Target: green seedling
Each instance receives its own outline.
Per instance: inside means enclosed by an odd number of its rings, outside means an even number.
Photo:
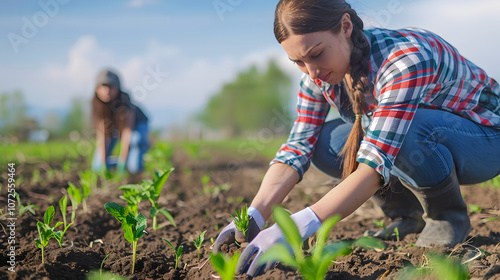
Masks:
[[[87,170],[79,173],[81,189],[82,203],[84,211],[87,212],[87,199],[92,190],[97,184],[97,180],[98,178],[96,173],[91,170]]]
[[[387,239],[389,235],[387,228],[386,228],[384,220],[380,220],[382,221],[372,221],[374,224],[382,228],[383,228],[383,229],[386,233],[386,234],[385,238]]]
[[[483,210],[480,206],[472,204],[469,204],[469,208],[472,214],[473,213],[481,213]]]
[[[133,215],[137,215],[140,202],[142,201],[143,195],[142,195],[146,187],[143,183],[142,181],[140,184],[130,184],[119,187],[119,190],[121,190],[124,192],[122,196],[118,196],[127,202],[127,206],[126,208],[129,213]]]
[[[214,254],[210,253],[210,261],[212,265],[221,278],[223,280],[233,280],[236,273],[236,269],[237,263],[241,253],[236,251],[232,257],[230,257],[222,253]]]
[[[51,238],[55,238],[59,243],[61,239],[61,232],[59,231],[56,232],[55,229],[64,223],[59,222],[53,227],[51,227],[50,224],[52,222],[55,212],[54,206],[49,206],[44,214],[44,222],[37,221],[37,226],[39,237],[35,239],[35,243],[41,250],[42,259],[42,263],[44,263],[44,249],[48,244],[48,243]]]
[[[399,229],[396,227],[395,226],[394,231],[392,234],[393,236],[397,236],[396,237],[397,242],[401,242],[400,241]]]
[[[262,264],[271,261],[280,261],[284,263],[297,268],[305,280],[322,280],[332,261],[341,256],[345,256],[349,254],[353,251],[352,247],[357,246],[365,248],[377,248],[384,247],[382,243],[375,238],[365,237],[359,239],[353,242],[346,242],[342,241],[326,246],[326,242],[330,229],[340,220],[340,216],[333,216],[324,221],[317,234],[317,243],[311,255],[305,255],[301,247],[302,240],[298,230],[295,224],[286,211],[281,207],[275,207],[273,210],[273,218],[281,228],[290,247],[287,246],[282,243],[278,243],[265,252],[259,262]]]
[[[104,205],[107,212],[111,214],[122,224],[122,228],[124,231],[124,237],[128,242],[132,243],[133,249],[132,274],[135,272],[135,265],[137,244],[140,237],[142,237],[146,232],[147,221],[146,217],[140,214],[133,216],[128,212],[126,211],[125,207],[113,202],[109,202]]]
[[[59,243],[60,247],[62,247],[62,244],[64,236],[66,232],[72,224],[73,223],[67,224],[66,213],[67,215],[67,197],[65,194],[59,201],[59,205],[61,213],[63,219],[63,223],[64,229],[61,233],[61,239]]]
[[[16,192],[15,194],[18,204],[19,213],[18,214],[20,218],[24,213],[29,212],[33,214],[34,215],[36,215],[35,210],[40,208],[36,205],[33,205],[28,201],[26,205],[22,205],[21,203],[19,194]]]
[[[380,221],[373,221],[374,224],[382,228],[386,232],[385,239],[388,239],[389,236],[395,236],[398,242],[400,241],[399,232],[398,228],[396,226],[394,229],[392,233],[390,233],[385,225],[384,219]]]
[[[205,175],[202,176],[201,181],[202,181],[203,193],[205,195],[211,195],[212,199],[218,196],[224,191],[228,191],[230,189],[230,185],[228,184],[217,185],[212,182],[210,176],[209,176],[205,174]]]
[[[235,215],[234,217],[230,215],[230,216],[233,220],[235,226],[237,230],[235,234],[235,237],[236,241],[240,243],[245,242],[246,238],[246,233],[248,229],[249,225],[248,207],[246,205],[241,208],[241,211],[237,210],[235,210]]]
[[[71,223],[74,223],[76,216],[76,210],[78,209],[78,205],[81,204],[82,200],[80,189],[76,187],[73,183],[69,182],[68,183],[69,187],[67,189],[68,194],[71,201],[72,207],[71,219]]]
[[[194,243],[197,249],[198,255],[198,261],[200,258],[200,249],[204,240],[204,236],[206,232],[206,230],[205,230],[193,240]]]
[[[171,168],[169,171],[165,172],[160,176],[155,172],[153,180],[144,180],[138,184],[132,184],[121,186],[119,189],[124,191],[124,193],[120,198],[128,202],[127,210],[132,214],[137,215],[138,207],[142,200],[146,200],[150,201],[151,205],[150,213],[153,219],[153,229],[155,230],[159,229],[157,222],[157,215],[160,214],[164,215],[175,227],[176,224],[168,209],[161,209],[158,203],[159,198],[164,185],[170,174],[175,168]]]
[[[105,260],[109,257],[111,253],[108,253],[102,261],[101,264],[99,272],[100,278],[102,278],[102,277],[103,268]]]
[[[161,192],[166,181],[171,173],[175,169],[171,167],[171,169],[163,173],[160,177],[158,173],[154,173],[154,181],[152,185],[145,191],[146,198],[150,201],[151,205],[150,213],[153,219],[153,229],[156,230],[160,228],[157,224],[157,214],[159,213],[166,217],[176,228],[176,224],[170,212],[166,209],[160,209],[158,202]]]
[[[442,279],[465,280],[471,279],[468,269],[467,265],[462,265],[459,261],[450,259],[444,256],[436,254],[430,254],[425,256],[428,259],[428,263],[418,268],[411,266],[404,269],[399,273],[397,279],[406,280],[422,279],[426,279],[430,277],[433,279]]]
[[[177,269],[178,265],[178,261],[183,252],[183,247],[182,245],[180,246],[176,249],[175,248],[170,241],[169,241],[165,238],[161,238],[168,243],[173,250],[174,251],[175,261],[175,265],[174,269]]]

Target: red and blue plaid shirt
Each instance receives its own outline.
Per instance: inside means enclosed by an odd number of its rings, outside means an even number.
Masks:
[[[384,29],[372,29],[364,31],[370,43],[370,66],[368,78],[374,85],[374,91],[366,94],[366,99],[369,104],[364,112],[362,123],[366,133],[357,155],[357,161],[369,165],[382,175],[386,185],[389,181],[390,171],[416,111],[420,107],[438,109],[455,113],[480,124],[500,128],[500,115],[480,106],[479,97],[484,88],[489,88],[494,95],[500,96],[500,86],[480,68],[460,55],[456,49],[437,35],[421,29],[388,30]],[[309,167],[312,154],[319,132],[330,108],[334,107],[345,120],[352,121],[354,117],[347,94],[342,85],[330,85],[319,80],[313,80],[307,75],[303,75],[300,85],[297,108],[298,115],[287,141],[280,149],[271,163],[281,162],[292,166],[302,176]]]

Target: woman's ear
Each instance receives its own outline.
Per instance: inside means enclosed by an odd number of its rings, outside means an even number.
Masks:
[[[347,38],[350,38],[354,27],[349,13],[345,13],[342,17],[341,22],[342,22],[342,26],[341,31]]]

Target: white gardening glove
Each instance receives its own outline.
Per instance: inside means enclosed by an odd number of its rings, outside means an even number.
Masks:
[[[292,253],[292,249],[286,240],[282,231],[277,223],[272,226],[260,232],[248,246],[244,250],[240,256],[236,270],[241,273],[246,272],[248,275],[255,276],[268,270],[274,265],[274,262],[270,262],[263,264],[259,264],[259,260],[264,253],[266,251],[274,245],[278,243],[284,244],[288,247],[290,252]],[[315,233],[321,227],[321,223],[314,212],[310,207],[308,207],[290,216],[298,228],[302,241],[304,241]],[[254,254],[256,255],[252,262],[248,263]]]
[[[254,207],[248,207],[249,225],[248,230],[246,234],[248,242],[252,241],[255,237],[260,231],[265,224],[265,220],[260,212]],[[225,244],[230,244],[235,242],[235,236],[236,228],[233,221],[224,228],[219,235],[216,240],[213,247],[213,253],[219,252],[222,245]]]

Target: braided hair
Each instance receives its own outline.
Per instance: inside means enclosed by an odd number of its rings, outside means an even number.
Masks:
[[[343,159],[343,170],[342,177],[345,178],[357,168],[358,164],[356,159],[359,146],[364,134],[361,123],[361,118],[363,109],[366,105],[365,94],[373,89],[373,84],[368,80],[369,66],[369,59],[370,45],[363,31],[364,26],[363,22],[356,12],[350,5],[343,0],[281,0],[277,5],[275,12],[274,33],[277,40],[280,43],[293,34],[297,35],[329,30],[336,34],[341,31],[342,23],[342,17],[347,13],[350,17],[353,24],[353,30],[351,36],[353,46],[350,58],[350,75],[352,78],[352,83],[349,87],[344,80],[344,84],[351,102],[352,109],[356,116],[354,124],[347,141],[341,152]]]

